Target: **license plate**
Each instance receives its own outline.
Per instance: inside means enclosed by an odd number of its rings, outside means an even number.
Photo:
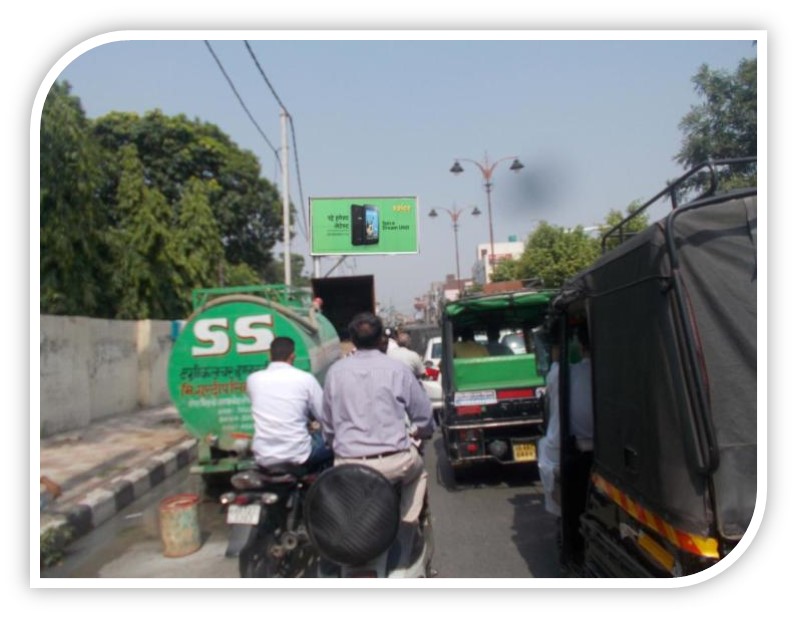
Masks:
[[[229,524],[236,524],[255,525],[259,524],[261,504],[239,505],[232,504],[228,506],[226,522]]]
[[[454,398],[454,405],[457,406],[480,405],[489,405],[497,403],[496,390],[484,390],[482,391],[464,391],[456,392]]]
[[[529,443],[513,443],[512,447],[513,449],[513,457],[515,461],[537,461],[537,453],[536,444],[532,442]]]

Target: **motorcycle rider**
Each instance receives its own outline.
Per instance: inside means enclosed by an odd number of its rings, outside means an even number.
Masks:
[[[372,467],[384,475],[388,480],[401,483],[401,519],[403,523],[417,526],[426,493],[427,475],[421,455],[411,441],[406,422],[408,416],[415,439],[431,437],[434,428],[431,402],[417,379],[406,365],[386,355],[380,348],[384,331],[381,319],[368,312],[355,315],[349,326],[349,332],[356,351],[331,366],[325,379],[321,420],[322,430],[335,455],[334,465],[355,463]]]
[[[256,463],[260,466],[266,468],[288,464],[301,466],[306,468],[319,467],[332,461],[333,453],[329,446],[324,442],[319,423],[322,408],[323,392],[319,383],[314,376],[293,366],[296,357],[294,340],[289,337],[276,337],[271,344],[270,351],[271,361],[266,368],[250,374],[246,382],[247,393],[251,401],[255,428],[255,433],[252,446]]]

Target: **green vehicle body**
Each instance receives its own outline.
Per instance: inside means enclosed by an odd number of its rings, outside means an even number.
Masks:
[[[198,442],[198,457],[191,471],[202,475],[223,474],[254,467],[250,446],[254,429],[250,404],[245,388],[247,375],[268,366],[270,343],[275,336],[290,336],[296,343],[296,367],[311,373],[322,382],[328,368],[340,355],[340,341],[333,325],[312,306],[310,291],[276,285],[202,289],[193,292],[194,310],[186,320],[175,341],[169,361],[168,380],[170,395],[188,431]]]
[[[441,319],[443,348],[441,363],[444,404],[440,422],[447,457],[456,475],[474,464],[491,461],[506,465],[536,463],[536,442],[543,435],[545,418],[544,405],[545,375],[537,368],[545,363],[534,353],[538,346],[544,355],[543,347],[534,345],[534,331],[542,325],[548,313],[554,290],[524,290],[512,292],[467,297],[445,305]],[[493,326],[517,338],[522,337],[523,347],[514,354],[473,358],[455,358],[454,346],[460,327],[474,328],[477,339],[485,335],[488,326]]]

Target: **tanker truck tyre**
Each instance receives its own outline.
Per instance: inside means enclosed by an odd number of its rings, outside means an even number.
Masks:
[[[279,561],[272,556],[267,549],[277,542],[274,535],[271,531],[264,535],[259,533],[253,537],[251,541],[242,549],[239,555],[239,573],[241,578],[275,578],[282,577],[279,568]]]

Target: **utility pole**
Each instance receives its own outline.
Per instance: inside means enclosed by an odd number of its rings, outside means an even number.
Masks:
[[[282,140],[282,171],[283,203],[284,249],[284,277],[286,287],[292,284],[291,274],[290,219],[290,211],[288,165],[287,123],[288,115],[285,109],[281,108],[280,112]]]

